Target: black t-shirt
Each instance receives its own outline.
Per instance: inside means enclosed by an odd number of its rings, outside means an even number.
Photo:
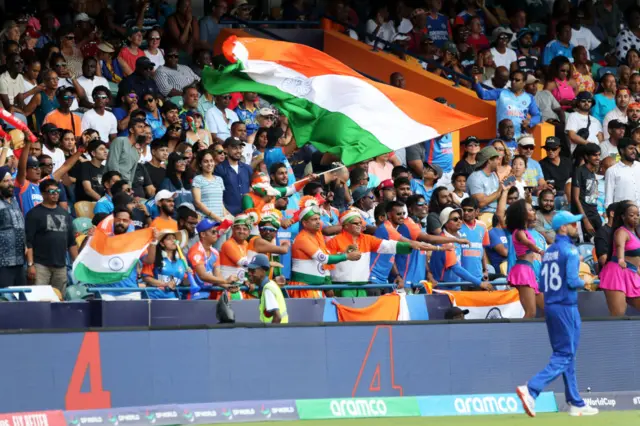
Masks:
[[[135,197],[146,198],[145,189],[147,186],[152,185],[152,181],[146,168],[140,164],[138,164],[135,171],[132,185],[132,189]],[[158,187],[155,188],[158,189]]]
[[[89,161],[80,164],[75,189],[76,201],[97,201],[87,195],[84,189],[82,182],[89,181],[93,190],[101,196],[104,196],[104,188],[102,185],[102,176],[103,176],[105,167],[101,165],[97,168]]]
[[[161,167],[157,167],[153,166],[150,162],[144,164],[144,166],[150,178],[152,183],[156,190],[159,190],[160,186],[166,175],[166,169]]]
[[[461,159],[456,165],[454,169],[455,174],[456,173],[462,173],[467,175],[468,176],[473,173],[476,169],[476,164],[470,164],[465,160],[467,159]]]
[[[76,245],[72,224],[71,216],[65,210],[58,206],[53,209],[48,208],[40,204],[29,211],[26,217],[26,222],[25,227],[27,248],[33,248],[33,253],[34,262],[38,264],[50,267],[64,267],[66,264],[66,255],[68,248]]]
[[[608,255],[611,243],[612,229],[606,224],[596,231],[594,242],[595,249],[598,260],[602,255]],[[593,260],[597,262],[597,258]]]
[[[542,169],[545,181],[554,180],[554,187],[558,195],[564,194],[565,190],[565,184],[571,176],[572,168],[572,164],[571,160],[565,157],[560,157],[560,164],[557,166],[547,157],[540,161],[540,165]]]
[[[597,218],[597,223],[601,223],[597,210],[598,189],[598,185],[595,173],[591,171],[584,165],[577,168],[572,179],[572,188],[577,186],[580,190],[580,194],[579,198],[583,209],[586,215],[594,226]],[[579,213],[574,202],[571,206],[572,213],[577,214]]]

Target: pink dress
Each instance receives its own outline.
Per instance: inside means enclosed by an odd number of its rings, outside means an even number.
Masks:
[[[534,289],[535,293],[539,295],[539,289],[533,266],[530,261],[522,260],[517,260],[515,265],[510,269],[507,279],[508,283],[513,286],[528,286]],[[526,246],[518,241],[517,242],[516,233],[520,230],[515,230],[512,235],[512,242],[517,256],[521,256],[531,251]],[[535,245],[535,241],[529,231],[524,230],[528,240]]]
[[[566,80],[562,81],[558,79],[554,79],[556,84],[556,88],[552,92],[553,96],[560,102],[564,100],[571,100],[571,101],[575,99],[575,94],[573,89]],[[567,110],[571,108],[568,104],[561,107],[563,110]]]
[[[618,264],[618,259],[616,255],[616,248],[614,244],[612,259],[605,265],[600,274],[600,284],[599,288],[606,290],[621,291],[629,298],[633,298],[640,297],[640,275],[638,275],[638,268],[628,262],[626,268],[621,268]],[[628,233],[630,238],[625,245],[625,256],[640,256],[640,240],[635,233],[623,226],[621,229]]]

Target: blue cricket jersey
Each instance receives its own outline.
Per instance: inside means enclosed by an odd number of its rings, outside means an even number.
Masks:
[[[543,257],[542,266],[540,274],[540,291],[544,293],[545,305],[557,304],[560,305],[577,305],[577,289],[584,287],[584,282],[579,276],[580,257],[577,249],[569,237],[564,235],[556,235],[555,243],[548,248]]]
[[[517,97],[514,92],[509,89],[485,89],[480,83],[474,84],[474,89],[479,97],[484,100],[492,100],[496,101],[496,120],[497,126],[503,119],[509,119],[513,122],[515,130],[515,139],[518,139],[521,134],[521,127],[522,121],[526,119],[528,114],[531,116],[530,121],[531,128],[541,122],[541,114],[533,96],[531,94],[524,92]],[[499,133],[496,127],[497,135]]]
[[[446,42],[451,39],[451,31],[448,17],[438,12],[435,18],[430,14],[432,13],[427,13],[427,18],[426,27],[429,35],[437,47],[442,48]]]
[[[294,173],[289,161],[285,155],[281,147],[275,147],[265,151],[264,158],[264,162],[268,171],[272,165],[279,162],[284,164],[287,170],[288,178],[287,186],[290,186],[294,184],[296,180]],[[287,209],[292,209],[296,210],[300,207],[298,205],[301,198],[299,193],[295,193],[289,197],[288,202]]]
[[[406,255],[396,254],[396,263],[400,276],[402,276],[406,285],[417,285],[421,281],[426,279],[426,262],[427,260],[426,251],[418,250],[412,250],[410,255]],[[397,230],[401,236],[411,240],[416,240],[421,231],[420,225],[416,224],[413,220],[407,218],[403,225],[399,226]]]
[[[482,261],[484,253],[484,248],[490,245],[489,237],[486,228],[482,222],[476,220],[475,226],[471,227],[464,222],[460,231],[461,237],[469,240],[470,244],[461,245],[461,266],[473,275],[481,277],[483,274],[482,265]]]
[[[276,235],[276,244],[280,246],[282,241],[289,241],[292,245],[299,232],[299,222],[296,222],[286,229],[280,227]],[[280,263],[284,266],[281,269],[283,275],[288,281],[291,277],[291,273],[292,259],[291,249],[285,254],[279,255]],[[291,219],[293,215],[286,213],[288,212],[283,212],[283,218],[287,219]]]
[[[395,254],[373,253],[370,259],[370,274],[369,281],[373,283],[384,283],[389,282],[390,275],[395,258]],[[385,221],[382,225],[377,227],[374,236],[381,239],[398,241],[400,238],[400,234],[389,221]]]
[[[549,65],[554,58],[560,56],[565,56],[573,64],[573,58],[572,51],[574,47],[570,42],[568,46],[564,46],[561,42],[556,39],[551,41],[545,46],[543,54],[543,65]]]
[[[178,256],[173,260],[163,256],[163,262],[160,268],[155,267],[152,265],[144,265],[142,273],[143,276],[150,276],[162,282],[167,283],[173,279],[174,279],[177,285],[181,285],[186,276],[187,268],[187,263]],[[161,288],[147,291],[150,299],[173,299],[177,298],[175,291],[167,291]],[[162,255],[160,252],[155,255]]]
[[[508,251],[509,245],[509,236],[508,232],[504,229],[500,228],[493,228],[488,232],[489,238],[489,246],[485,249],[490,263],[495,269],[496,273],[500,273],[500,266],[507,258],[500,255],[495,249],[496,246],[501,244],[505,246]]]
[[[437,165],[441,167],[444,174],[453,171],[453,155],[452,136],[450,133],[424,142],[425,152],[425,159],[428,163]]]

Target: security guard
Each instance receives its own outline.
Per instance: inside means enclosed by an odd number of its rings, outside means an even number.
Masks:
[[[279,286],[273,281],[269,279],[269,271],[271,267],[268,257],[263,254],[256,254],[247,267],[250,282],[259,287],[260,303],[259,308],[260,320],[264,323],[288,323],[288,317],[285,299]]]

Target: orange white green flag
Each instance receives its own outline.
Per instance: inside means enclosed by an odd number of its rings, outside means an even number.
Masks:
[[[490,319],[513,318],[524,318],[524,310],[519,299],[519,292],[515,289],[489,292],[483,291],[454,291],[438,290],[434,289],[432,293],[439,294],[444,294],[448,295],[453,305],[470,312],[464,317],[467,319]]]
[[[131,274],[133,268],[137,267],[137,262],[153,238],[152,229],[149,228],[114,236],[108,236],[99,226],[73,264],[73,273],[77,281],[88,284],[104,284],[117,283]]]
[[[221,70],[207,68],[203,71],[202,82],[207,91],[213,94],[222,94],[236,92],[256,92],[287,116],[298,146],[309,142],[321,151],[338,155],[344,164],[349,165],[428,140],[474,124],[484,120],[440,104],[421,95],[368,79],[331,56],[305,45],[257,38],[240,38],[231,35],[223,44],[224,57],[232,64]]]

